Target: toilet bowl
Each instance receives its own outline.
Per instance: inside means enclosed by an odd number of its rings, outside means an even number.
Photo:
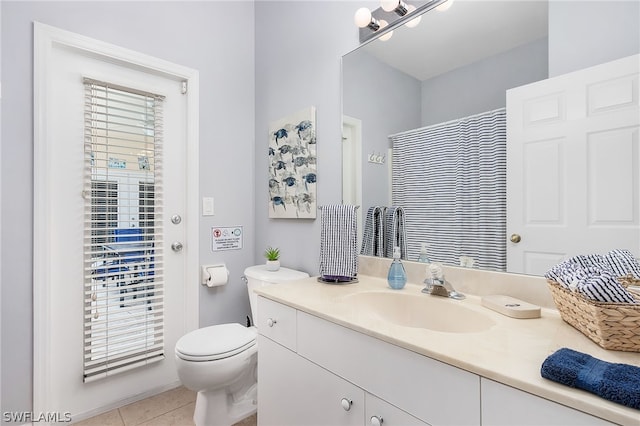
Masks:
[[[178,376],[185,387],[197,392],[196,404],[193,418],[196,426],[231,425],[255,413],[257,409],[257,329],[236,323],[228,323],[201,328],[188,333],[178,340],[175,347],[175,358]],[[283,267],[276,271],[267,271],[265,264],[245,268],[245,274],[252,315],[255,320],[257,313],[257,295],[252,291],[257,287],[305,278],[308,274]]]

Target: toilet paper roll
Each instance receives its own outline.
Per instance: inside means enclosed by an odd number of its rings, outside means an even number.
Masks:
[[[217,265],[219,266],[208,267],[207,271],[209,274],[209,278],[206,284],[208,287],[212,287],[219,286],[227,284],[229,275],[229,271],[225,265]]]

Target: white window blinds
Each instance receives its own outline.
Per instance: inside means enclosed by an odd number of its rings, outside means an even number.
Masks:
[[[163,97],[158,95],[84,78],[85,92],[85,166],[84,189],[85,199],[84,222],[84,382],[90,381],[164,359],[163,302],[164,292],[162,240],[162,109]]]

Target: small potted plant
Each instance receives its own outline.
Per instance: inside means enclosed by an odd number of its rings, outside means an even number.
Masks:
[[[278,248],[269,247],[265,250],[264,255],[267,260],[266,265],[267,270],[272,271],[277,271],[280,267],[280,263],[279,259],[280,255],[280,252]]]

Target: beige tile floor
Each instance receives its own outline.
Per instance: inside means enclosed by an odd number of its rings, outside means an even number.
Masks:
[[[196,393],[183,387],[179,387],[151,397],[110,411],[74,424],[84,426],[132,426],[136,425],[153,426],[194,426],[192,419],[195,405]],[[258,416],[254,415],[233,426],[256,426]]]

